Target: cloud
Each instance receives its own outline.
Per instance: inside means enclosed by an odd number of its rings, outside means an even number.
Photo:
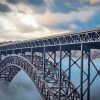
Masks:
[[[19,0],[5,0],[10,3],[15,3],[15,4],[19,2]]]
[[[0,12],[11,12],[11,8],[6,4],[0,3]]]
[[[50,9],[54,12],[55,12],[69,13],[71,11],[76,11],[78,7],[79,9],[80,5],[80,4],[78,0],[73,0],[75,1],[71,0],[66,0],[68,1],[64,0],[60,0],[58,3],[58,0],[54,0],[55,5]]]
[[[18,0],[16,1],[10,0],[6,1],[10,3],[3,2],[3,0],[1,2],[6,5],[12,10],[9,14],[9,12],[4,13],[0,13],[0,41],[7,40],[17,40],[30,39],[42,36],[45,37],[43,36],[53,35],[54,33],[57,34],[62,31],[62,33],[65,32],[76,31],[82,29],[84,25],[88,28],[89,27],[93,26],[95,20],[97,20],[97,16],[100,16],[100,15],[96,15],[98,14],[96,13],[100,11],[100,7],[98,6],[84,6],[80,7],[80,5],[77,6],[77,2],[79,3],[81,2],[77,0],[73,2],[71,1],[62,0],[62,2],[57,0]],[[68,12],[63,12],[63,10],[66,10],[67,8]],[[77,8],[75,9],[74,10],[74,5]],[[11,2],[15,2],[16,3],[11,3]],[[89,24],[91,21],[91,25]],[[57,9],[58,11],[55,10]]]
[[[26,74],[22,71],[20,71],[16,76],[16,78],[15,76],[12,82],[11,82],[9,87],[7,87],[5,86],[6,87],[1,87],[0,90],[0,100],[42,100],[42,99],[38,91],[33,83]]]
[[[34,11],[36,11],[38,13],[42,13],[46,12],[46,9],[49,9],[50,11],[56,13],[54,12],[68,13],[72,11],[77,11],[80,7],[84,7],[84,2],[85,4],[86,5],[91,6],[91,4],[89,3],[92,3],[86,0],[82,1],[83,0],[73,0],[75,1],[71,0],[66,0],[68,1],[64,0],[59,1],[57,0],[6,0],[7,2],[12,4],[16,4],[16,5],[21,3],[25,4],[29,6],[32,6]]]
[[[62,30],[62,33],[66,31],[67,32],[79,30],[79,25],[75,23],[78,22],[83,23],[83,24],[88,22],[95,16],[97,11],[98,11],[98,8],[94,7],[88,7],[88,6],[80,8],[80,10],[76,11],[72,11],[69,13],[63,13],[57,12],[55,13],[51,11],[48,9],[45,13],[41,14],[39,13],[35,13],[34,10],[31,9],[33,8],[25,4],[19,3],[21,4],[15,5],[9,5],[12,10],[12,12],[11,13],[7,13],[5,17],[5,14],[1,14],[0,19],[1,28],[0,33],[0,41],[5,40],[19,40],[30,39],[39,37],[43,36],[42,37],[46,36],[60,33]],[[53,5],[53,2],[50,3]],[[6,26],[8,27],[5,27]]]
[[[94,5],[98,5],[99,4],[100,6],[100,0],[79,0],[81,4],[87,4],[91,6],[92,5],[93,6]]]
[[[92,5],[97,4],[99,4],[100,6],[100,0],[89,0]]]
[[[78,28],[79,27],[75,24],[70,24],[70,27],[68,27],[72,30],[74,30]]]
[[[24,3],[28,3],[26,4],[30,3],[34,5],[40,5],[40,6],[45,4],[44,0],[6,0],[7,2],[16,4],[19,3],[23,2]]]
[[[10,19],[12,19],[12,21],[15,25],[19,31],[20,32],[22,33],[25,32],[23,33],[28,32],[34,32],[35,29],[38,28],[38,25],[33,16],[29,14],[25,14],[19,13],[20,14],[16,14],[16,16],[12,16],[14,15],[10,16]]]
[[[66,25],[69,24],[71,24],[75,22],[76,21],[80,21],[78,22],[84,23],[90,21],[92,17],[93,18],[94,17],[98,9],[98,8],[93,7],[95,8],[91,7],[83,7],[82,9],[81,7],[79,11],[73,11],[69,13],[64,14],[66,13],[59,13],[61,12],[55,13],[53,13],[50,11],[49,10],[41,16],[40,14],[37,14],[34,16],[35,18],[41,25],[46,26],[50,26],[51,24],[51,26],[55,24],[57,25],[58,24],[66,23]]]
[[[17,33],[17,29],[14,24],[14,22],[13,24],[11,20],[8,20],[10,19],[6,17],[8,16],[3,15],[1,16],[0,17],[0,21],[2,28],[0,31],[1,32],[12,32],[16,31]]]
[[[43,0],[6,0],[9,4],[20,5],[21,4],[29,6],[31,6],[31,10],[32,9],[37,13],[44,13],[47,7],[45,1]]]

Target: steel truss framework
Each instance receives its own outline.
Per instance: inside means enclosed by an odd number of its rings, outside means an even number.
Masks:
[[[61,36],[57,36],[44,39],[35,40],[22,42],[5,45],[0,46],[0,61],[1,59],[0,68],[0,77],[1,83],[9,84],[12,80],[13,78],[21,69],[24,70],[35,84],[37,88],[44,100],[81,100],[85,99],[86,100],[90,100],[91,91],[90,90],[91,86],[95,80],[97,76],[100,76],[100,71],[94,63],[91,58],[91,49],[100,49],[100,31],[99,29],[97,30],[93,30],[85,32],[81,32],[81,33],[65,35]],[[74,84],[73,80],[72,79],[72,68],[76,65],[80,72],[80,80],[78,85]],[[72,54],[72,50],[80,50],[80,55],[81,56],[76,59],[73,58]],[[91,78],[91,63],[94,68],[94,70],[96,73],[92,79]],[[63,69],[63,60],[65,59],[68,58],[68,60],[66,64],[66,69]],[[84,57],[86,57],[87,63],[87,70],[84,70]],[[30,51],[30,55],[25,54]],[[4,57],[2,59],[2,56],[6,56]],[[81,61],[80,63],[78,62]]]

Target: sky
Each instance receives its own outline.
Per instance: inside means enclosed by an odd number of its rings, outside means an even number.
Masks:
[[[97,27],[100,27],[100,0],[0,0],[0,42],[5,41],[16,41],[30,39],[38,38],[47,36],[52,35],[66,33],[66,34],[70,32],[77,32],[90,29],[93,29]]]

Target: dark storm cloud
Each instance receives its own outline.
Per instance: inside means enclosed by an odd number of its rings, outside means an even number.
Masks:
[[[82,7],[87,5],[88,6],[92,6],[89,1],[83,2],[82,0],[51,0],[51,1],[49,0],[5,0],[8,2],[13,4],[17,4],[22,2],[30,6],[30,4],[33,5],[33,9],[38,13],[38,12],[42,13],[46,11],[47,8],[51,11],[55,13],[55,12],[68,13],[72,11],[76,11],[80,9]],[[47,2],[50,3],[52,1],[53,3],[53,5],[49,6],[48,6]]]
[[[78,10],[77,9],[80,5],[80,4],[79,0],[73,0],[75,1],[71,0],[55,0],[51,1],[55,4],[54,5],[49,7],[47,4],[47,2],[50,2],[47,0],[48,1],[44,0],[5,0],[10,3],[17,4],[21,2],[25,3],[26,4],[30,4],[36,7],[32,8],[36,10],[35,11],[39,12],[38,11],[42,12],[46,10],[46,8],[47,8],[53,12],[60,12],[64,13],[69,12],[74,10]]]
[[[28,0],[29,3],[31,3],[36,6],[41,5],[39,6],[44,5],[45,5],[45,4],[44,0]]]
[[[19,0],[6,0],[7,2],[16,4],[17,2],[18,4]],[[20,1],[21,1],[22,0],[20,0]]]
[[[44,13],[45,12],[47,7],[45,1],[43,0],[6,0],[7,2],[12,4],[16,4],[16,5],[20,3],[23,3],[29,6],[32,6],[32,9],[37,13]]]
[[[30,3],[31,4],[35,6],[40,6],[45,5],[45,4],[44,0],[6,0],[7,2],[15,4],[22,2],[28,4]]]
[[[11,9],[8,5],[0,3],[0,12],[11,12]]]

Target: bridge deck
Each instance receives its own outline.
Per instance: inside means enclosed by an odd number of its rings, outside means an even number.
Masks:
[[[88,44],[93,43],[91,44],[100,42],[100,29],[96,29],[94,30],[87,31],[71,34],[61,34],[63,35],[49,37],[36,39],[32,40],[25,41],[12,43],[8,44],[1,45],[0,47],[0,51],[15,49],[28,48],[34,48],[47,46],[46,47],[52,46],[67,45],[74,45],[75,43],[75,46],[79,46],[80,48],[80,44],[86,44],[90,43]]]

